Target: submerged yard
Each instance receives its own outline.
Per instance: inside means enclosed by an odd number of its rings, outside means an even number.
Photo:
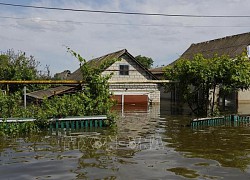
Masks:
[[[147,111],[137,110],[136,112],[130,111],[125,111],[120,117],[115,128],[90,128],[79,131],[52,131],[40,134],[34,134],[24,137],[6,137],[1,139],[0,150],[0,179],[83,179],[87,178],[98,179],[179,179],[187,178],[210,179],[233,179],[237,178],[244,179],[249,179],[250,175],[250,134],[249,127],[209,127],[198,129],[193,129],[187,126],[190,119],[184,111],[163,106],[161,110],[159,106],[153,106]],[[182,115],[173,115],[178,113],[182,112]]]

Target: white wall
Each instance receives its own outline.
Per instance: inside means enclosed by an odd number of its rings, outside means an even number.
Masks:
[[[250,103],[250,90],[246,90],[242,91],[239,91],[238,94],[238,102],[241,103],[245,103],[243,102],[248,103]]]
[[[113,73],[113,75],[110,80],[111,81],[140,81],[151,80],[152,78],[150,75],[128,56],[123,56],[120,61],[117,61],[103,72],[102,75],[106,75],[112,73]],[[131,84],[110,84],[110,90],[115,94],[121,94],[121,93],[133,95],[137,94],[144,95],[148,95],[149,99],[153,104],[157,104],[160,103],[160,96],[159,85],[155,84],[139,83],[135,83]],[[120,75],[119,72],[119,66],[121,65],[129,65],[129,75]]]
[[[114,74],[110,80],[110,81],[114,81],[125,80],[123,81],[129,80],[131,81],[132,80],[136,81],[141,80],[148,80],[152,79],[145,71],[130,58],[126,56],[123,56],[120,61],[117,61],[103,72],[102,74],[105,75],[112,73]],[[129,65],[129,75],[119,75],[119,66],[122,65]]]

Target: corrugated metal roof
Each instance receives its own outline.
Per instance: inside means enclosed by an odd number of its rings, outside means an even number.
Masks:
[[[58,86],[58,87],[46,89],[47,90],[40,90],[29,93],[27,93],[27,97],[28,96],[32,97],[36,99],[41,99],[41,100],[45,98],[46,97],[48,98],[54,96],[54,95],[58,95],[72,90],[76,88],[77,87],[65,86]]]

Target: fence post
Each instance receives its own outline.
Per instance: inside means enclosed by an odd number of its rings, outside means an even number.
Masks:
[[[27,98],[26,91],[26,86],[24,86],[24,107],[26,110],[26,103],[27,105],[26,100],[26,96]]]
[[[236,121],[237,119],[237,115],[231,115],[231,121]]]

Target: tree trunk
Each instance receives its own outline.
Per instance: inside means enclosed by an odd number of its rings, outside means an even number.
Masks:
[[[212,95],[210,103],[210,115],[213,116],[215,115],[215,109],[219,108],[218,107],[217,102],[217,98],[219,95],[219,89],[217,89],[217,85],[215,84],[214,83],[212,91]]]

